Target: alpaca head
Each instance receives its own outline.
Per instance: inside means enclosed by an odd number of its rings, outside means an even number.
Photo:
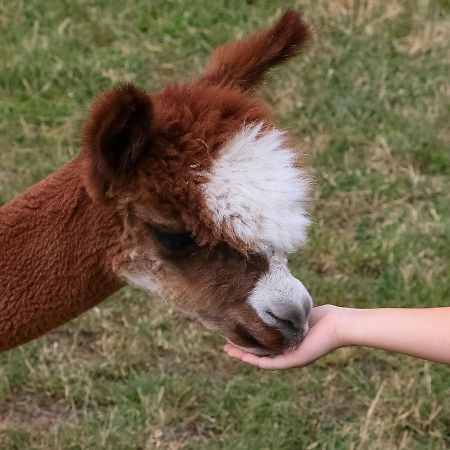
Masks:
[[[230,42],[214,51],[204,72],[198,80],[177,85],[170,85],[156,93],[147,93],[131,85],[124,85],[106,92],[95,101],[85,123],[82,148],[83,174],[88,192],[98,201],[107,201],[116,209],[123,224],[122,251],[115,259],[114,270],[120,278],[131,284],[170,300],[181,309],[236,344],[261,353],[275,353],[297,344],[306,331],[311,299],[303,284],[289,273],[286,255],[304,245],[308,220],[304,207],[308,188],[307,177],[299,167],[296,152],[288,135],[277,128],[264,104],[252,96],[252,91],[269,69],[295,55],[310,33],[297,12],[288,11],[273,28],[241,41]]]

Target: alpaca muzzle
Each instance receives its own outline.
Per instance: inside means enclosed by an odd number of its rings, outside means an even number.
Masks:
[[[286,347],[295,347],[304,337],[308,331],[308,317],[313,304],[312,299],[302,282],[292,276],[287,266],[287,261],[285,257],[277,256],[271,258],[269,271],[260,278],[252,291],[248,301],[263,322],[271,327],[276,328],[282,335],[285,341]]]

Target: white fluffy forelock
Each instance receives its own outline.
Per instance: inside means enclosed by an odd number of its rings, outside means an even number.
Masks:
[[[209,180],[204,186],[204,195],[218,227],[226,226],[232,229],[234,234],[247,244],[260,251],[272,248],[285,252],[292,252],[304,245],[307,238],[307,228],[310,222],[304,207],[309,188],[305,174],[295,166],[296,150],[286,144],[285,134],[277,129],[264,130],[262,122],[244,126],[221,150],[220,156],[214,163],[211,171],[208,175]]]

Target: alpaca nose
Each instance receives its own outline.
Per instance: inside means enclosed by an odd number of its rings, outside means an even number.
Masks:
[[[309,295],[298,302],[285,302],[278,304],[276,309],[267,309],[265,312],[273,324],[282,334],[285,339],[288,346],[291,347],[297,345],[305,336],[308,330],[308,316],[312,306],[312,301]]]
[[[297,345],[303,338],[308,330],[308,316],[312,307],[312,300],[309,293],[301,281],[296,278],[291,274],[287,265],[287,258],[273,255],[270,265],[269,271],[258,280],[249,297],[248,302],[254,309],[264,323],[275,329],[281,334],[284,339],[286,346],[291,347]]]

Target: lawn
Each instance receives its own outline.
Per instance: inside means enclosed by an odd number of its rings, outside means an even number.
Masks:
[[[78,150],[80,122],[94,94],[119,82],[132,81],[153,91],[162,87],[165,82],[197,75],[213,46],[272,23],[288,5],[299,7],[316,30],[313,43],[301,57],[272,73],[258,93],[273,106],[279,123],[294,133],[315,179],[310,243],[303,251],[291,257],[291,268],[303,281],[317,302],[363,307],[404,306],[442,306],[450,303],[450,84],[450,3],[446,0],[315,0],[303,1],[237,0],[221,1],[193,0],[0,0],[0,205],[72,158]],[[163,302],[128,288],[81,317],[38,340],[0,355],[0,449],[236,449],[450,449],[450,368],[372,349],[340,349],[308,368],[266,373],[230,360],[221,351],[223,340],[177,313]]]

